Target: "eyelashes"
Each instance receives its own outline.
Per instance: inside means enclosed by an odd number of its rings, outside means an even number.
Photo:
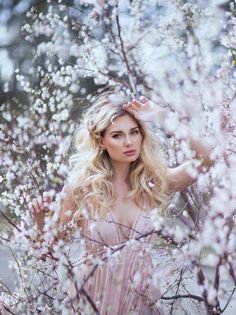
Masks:
[[[122,134],[115,134],[111,137],[117,139],[122,137]],[[139,130],[135,130],[131,132],[131,135],[136,135],[140,133],[140,131]]]

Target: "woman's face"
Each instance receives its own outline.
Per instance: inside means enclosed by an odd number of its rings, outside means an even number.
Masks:
[[[114,119],[112,123],[106,128],[103,138],[101,139],[100,146],[104,149],[106,149],[109,156],[111,160],[118,162],[132,162],[136,160],[139,156],[141,148],[142,140],[142,135],[139,127],[137,123],[134,118],[129,115],[123,115]]]

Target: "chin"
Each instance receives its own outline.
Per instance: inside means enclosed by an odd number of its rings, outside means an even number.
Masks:
[[[140,157],[138,156],[130,156],[132,157],[127,157],[124,161],[134,162],[135,161]]]

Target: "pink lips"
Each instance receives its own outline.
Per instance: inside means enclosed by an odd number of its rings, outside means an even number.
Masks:
[[[126,151],[123,153],[129,156],[131,156],[135,154],[136,152],[136,150],[128,150],[130,151]]]

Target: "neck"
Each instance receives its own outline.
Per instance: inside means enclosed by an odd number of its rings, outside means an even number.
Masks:
[[[113,183],[128,183],[129,181],[129,172],[131,164],[132,163],[120,163],[115,161],[111,161],[112,166],[113,170],[113,177],[112,179]]]

